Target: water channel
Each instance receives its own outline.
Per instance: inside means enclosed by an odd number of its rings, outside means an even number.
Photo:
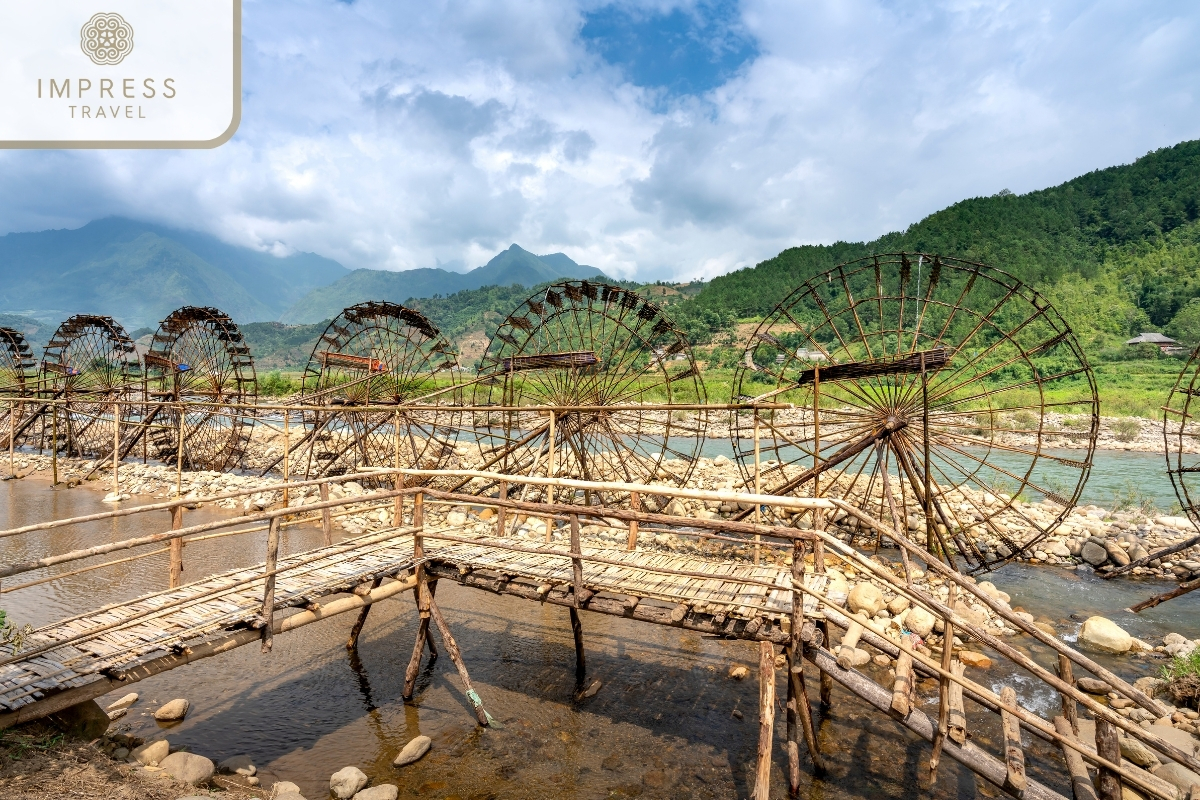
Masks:
[[[599,695],[576,703],[571,633],[566,610],[448,585],[437,594],[489,711],[504,727],[487,731],[476,727],[448,657],[424,667],[412,705],[399,700],[416,626],[415,608],[408,597],[383,602],[371,613],[356,656],[348,655],[344,643],[354,615],[345,615],[276,638],[271,655],[250,646],[152,678],[133,687],[143,698],[120,724],[143,738],[166,734],[174,744],[218,759],[246,753],[259,765],[264,786],[281,779],[297,782],[308,798],[326,798],[330,773],[350,764],[401,788],[401,798],[680,798],[728,798],[748,795],[757,736],[757,681],[728,679],[731,663],[753,664],[757,650],[750,645],[598,615],[583,615],[589,676],[604,681]],[[927,746],[837,688],[833,707],[817,711],[822,750],[830,762],[825,779],[813,779],[804,758],[805,798],[991,797],[999,794],[945,758],[936,785],[926,787]],[[1161,638],[1168,630],[1200,638],[1200,596],[1189,595],[1137,616],[1120,610],[1165,586],[1155,582],[1108,583],[1078,572],[1011,565],[991,578],[1032,614],[1048,616],[1069,639],[1090,613],[1105,614],[1143,639]],[[18,623],[44,624],[77,612],[166,587],[165,554],[2,595],[0,603]],[[0,486],[0,527],[103,510],[100,493],[90,488],[51,489],[47,481],[29,478]],[[161,513],[0,540],[0,562],[163,530],[169,518]],[[185,580],[263,560],[265,532],[188,546],[185,556]],[[1026,705],[1045,713],[1057,704],[1056,696],[999,666],[976,676],[996,685],[1013,684]],[[435,747],[425,759],[399,772],[389,764],[402,745],[418,733],[432,736]],[[1069,794],[1043,743],[1029,743],[1031,774]],[[189,698],[193,708],[185,722],[164,730],[148,714],[176,696]],[[1152,662],[1109,658],[1106,663],[1131,679],[1158,668]],[[317,545],[320,533],[310,529],[285,534],[285,553]],[[780,713],[772,796],[786,796]],[[1014,642],[1043,663],[1053,663],[1046,650],[1023,636]],[[187,513],[186,525],[233,513],[204,508]],[[995,726],[980,725],[975,742],[987,747]],[[1141,454],[1119,453],[1119,464],[1139,463]],[[921,697],[934,703],[935,689],[925,686]]]

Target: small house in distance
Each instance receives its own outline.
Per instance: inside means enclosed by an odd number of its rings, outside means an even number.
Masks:
[[[1151,344],[1157,346],[1164,355],[1181,355],[1187,353],[1186,349],[1175,340],[1160,333],[1154,332],[1143,332],[1126,342],[1126,346],[1133,346],[1141,344]]]

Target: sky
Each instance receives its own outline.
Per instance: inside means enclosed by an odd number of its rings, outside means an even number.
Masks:
[[[1036,190],[1200,135],[1200,3],[1188,2],[789,0],[616,2],[557,0],[244,0],[242,126],[229,144],[207,151],[0,151],[0,233],[80,226],[97,217],[120,215],[209,232],[227,241],[275,253],[314,251],[355,269],[474,268],[514,242],[536,253],[561,252],[616,276],[644,280],[691,280],[750,266],[792,245],[874,239],[967,197]]]

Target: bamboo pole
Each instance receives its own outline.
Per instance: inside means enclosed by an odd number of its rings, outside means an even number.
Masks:
[[[788,674],[789,694],[799,721],[814,770],[819,774],[824,772],[824,765],[818,747],[813,719],[803,671],[803,644],[801,637],[805,623],[804,594],[794,587],[803,586],[804,564],[804,544],[800,541],[794,541],[791,576],[793,588],[792,597],[790,643],[788,649]],[[793,793],[799,786],[798,765],[798,744],[792,734],[788,739],[789,783]],[[796,771],[791,768],[793,761],[796,765]]]
[[[503,504],[496,507],[496,536],[503,537],[505,533],[506,515],[506,508]],[[508,490],[508,481],[500,481],[497,490],[497,499],[502,502],[507,500]]]
[[[346,645],[347,649],[352,651],[356,650],[358,640],[372,605],[364,605],[351,629]],[[383,576],[378,576],[373,581],[369,591],[365,592],[360,592],[356,590],[354,594],[368,594],[378,588],[382,582]]]
[[[433,620],[441,635],[447,652],[458,672],[467,698],[472,705],[475,714],[480,725],[484,727],[489,727],[490,719],[478,694],[474,691],[469,675],[457,644],[436,603],[430,598],[429,607]]]
[[[169,548],[170,552],[169,573],[169,585],[172,589],[180,587],[182,581],[183,563],[182,553],[184,544],[182,534],[170,539]],[[180,531],[183,527],[183,506],[177,506],[171,509],[171,531]]]
[[[1069,747],[1061,747],[1071,780],[1072,790],[1075,800],[1098,800],[1093,783],[1089,775],[1083,758],[1077,751]],[[1059,716],[1054,719],[1055,727],[1058,733],[1064,737],[1074,738],[1077,733],[1073,728],[1071,723],[1065,717]]]
[[[582,553],[580,535],[579,516],[572,514],[570,518],[570,554],[572,563],[573,579],[573,600],[575,609],[581,608],[582,600],[585,589],[583,582]]]
[[[176,498],[182,497],[182,478],[183,458],[186,423],[186,408],[182,402],[178,403],[179,425],[177,444],[177,451]]]
[[[759,677],[760,681],[759,714],[760,727],[755,774],[755,780],[752,795],[753,800],[769,800],[770,774],[772,756],[775,706],[774,648],[770,643],[764,641],[759,644]]]
[[[552,409],[549,413],[548,444],[547,477],[552,480],[555,476],[555,461],[556,413]],[[552,539],[553,521],[547,517],[543,519],[545,526],[545,542],[550,543]],[[547,499],[554,502],[553,484],[548,484],[546,488]]]
[[[9,440],[8,444],[10,467],[10,477],[16,477],[15,466],[15,404],[10,399],[9,404]]]
[[[1023,750],[1021,744],[1020,724],[1017,718],[1002,707],[1001,712],[1005,759],[1007,774],[1004,788],[1019,798],[1028,787]],[[1017,703],[1015,690],[1010,686],[1003,686],[1000,695],[1002,702],[1014,707]]]
[[[113,418],[114,426],[112,468],[113,466],[113,493],[119,497],[120,493],[119,477],[120,449],[120,413],[118,403],[113,403]]]
[[[393,422],[394,432],[394,466],[396,470],[393,489],[398,492],[403,488],[403,475],[399,471],[401,466],[400,445],[400,413],[398,409],[395,413]],[[393,520],[393,527],[400,528],[403,524],[403,495],[397,494],[394,501]]]
[[[332,517],[331,508],[327,507],[322,507],[320,511],[321,515],[321,523],[323,538],[323,543],[327,546],[333,544],[333,538]],[[330,498],[330,487],[328,481],[323,481],[318,485],[319,498],[322,503],[327,503]]]
[[[1078,712],[1075,700],[1065,693],[1060,693],[1063,716],[1069,723],[1074,736],[1078,734]],[[1074,681],[1071,662],[1064,654],[1058,653],[1058,673],[1061,680],[1068,684],[1074,685]]]
[[[754,494],[761,495],[761,462],[760,439],[760,422],[758,410],[756,406],[753,413],[754,477]],[[755,534],[753,562],[756,566],[760,563],[761,555],[761,535]],[[761,505],[756,503],[754,507],[754,520],[755,524],[761,524]]]
[[[59,482],[58,477],[58,462],[57,458],[58,446],[58,408],[54,405],[52,416],[52,444],[51,448],[52,452],[52,485],[57,486]]]
[[[290,480],[290,465],[289,461],[290,443],[290,433],[289,428],[290,416],[290,412],[285,411],[283,414],[283,437],[284,441],[283,464],[283,479],[282,502],[284,509],[290,505],[288,484]]]
[[[935,734],[929,765],[931,776],[931,783],[935,780],[942,747],[949,730],[950,702],[950,681],[944,676],[939,677],[939,705],[938,724]],[[941,666],[944,673],[952,672],[952,656],[954,632],[952,620],[943,617],[943,636]],[[948,598],[950,608],[954,607],[956,584],[951,584],[950,593]]]
[[[627,544],[627,551],[631,551],[635,550],[637,544],[638,530],[638,519],[629,519],[628,523],[629,529]],[[633,490],[630,494],[630,510],[636,514],[641,511],[640,494]]]
[[[260,617],[265,622],[262,632],[262,643],[261,652],[268,653],[272,647],[274,602],[275,576],[279,545],[279,517],[274,517],[271,521],[268,535],[267,548],[267,555],[265,565],[266,578],[264,586],[264,597]]]

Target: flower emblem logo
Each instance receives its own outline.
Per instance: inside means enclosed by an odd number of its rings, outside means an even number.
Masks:
[[[118,13],[96,13],[81,29],[81,49],[96,65],[114,65],[119,63],[133,50],[133,29]]]

